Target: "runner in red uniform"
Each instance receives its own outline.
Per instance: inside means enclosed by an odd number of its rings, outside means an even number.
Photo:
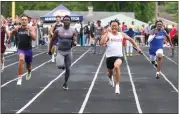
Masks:
[[[4,70],[4,64],[5,58],[4,60],[4,55],[6,48],[5,44],[4,46],[5,34],[6,34],[9,39],[9,34],[6,28],[6,22],[4,18],[4,17],[1,16],[1,72],[5,71]]]

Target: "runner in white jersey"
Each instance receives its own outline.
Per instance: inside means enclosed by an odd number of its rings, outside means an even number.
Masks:
[[[115,78],[116,82],[115,91],[116,94],[120,94],[120,89],[119,85],[120,79],[120,67],[122,63],[123,59],[123,39],[125,39],[129,41],[137,48],[138,52],[141,52],[141,50],[137,45],[134,40],[124,33],[122,32],[118,32],[119,26],[119,22],[116,20],[110,22],[111,30],[111,32],[107,32],[102,38],[100,42],[101,45],[105,45],[107,46],[106,53],[106,63],[108,71],[108,75],[110,82],[110,83],[114,88],[113,73],[114,72],[116,73]]]

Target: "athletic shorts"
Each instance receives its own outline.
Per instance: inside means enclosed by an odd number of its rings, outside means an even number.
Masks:
[[[32,49],[28,50],[22,50],[18,49],[17,53],[18,53],[19,56],[21,53],[24,54],[25,58],[25,62],[28,64],[31,64],[32,63],[33,53],[32,54]]]
[[[155,56],[159,54],[159,53],[163,55],[163,49],[159,48],[160,49],[150,49],[149,47],[149,53],[151,56]]]
[[[51,51],[53,54],[56,53],[56,45],[53,45],[51,49]]]
[[[114,68],[114,64],[117,59],[123,60],[122,61],[123,63],[124,57],[109,57],[107,58],[106,59],[106,65],[108,69],[113,69]]]

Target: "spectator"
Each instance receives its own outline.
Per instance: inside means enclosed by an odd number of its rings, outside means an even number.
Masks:
[[[151,29],[150,27],[151,23],[152,22],[148,22],[148,24],[146,28],[145,29],[145,44],[147,47],[148,43],[148,39]]]
[[[122,25],[122,31],[127,30],[127,25],[126,27],[125,22],[123,22]]]
[[[80,43],[80,33],[81,25],[79,20],[75,25],[74,28],[76,30],[77,34],[77,42],[79,46]]]
[[[176,34],[177,30],[177,28],[173,25],[172,24],[172,29],[169,33],[170,38],[171,38]]]
[[[135,27],[134,21],[132,21],[130,26],[128,27],[131,28],[134,30],[137,30],[136,25]]]
[[[88,22],[88,26],[87,24],[84,28],[84,34],[86,35],[86,39],[85,44],[88,45],[89,45],[90,41],[90,22]]]

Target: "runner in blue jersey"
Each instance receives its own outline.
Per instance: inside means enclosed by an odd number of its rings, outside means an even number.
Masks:
[[[170,38],[169,37],[169,36],[166,31],[162,28],[163,24],[164,23],[160,20],[158,20],[157,22],[156,20],[155,26],[156,24],[156,28],[152,29],[151,34],[150,32],[150,37],[148,41],[150,45],[149,51],[150,57],[150,59],[152,63],[153,64],[157,67],[156,78],[159,79],[159,75],[161,70],[161,66],[163,55],[163,49],[164,39],[166,36],[169,41],[172,49],[173,49],[173,45]],[[156,62],[157,59],[157,64]]]

